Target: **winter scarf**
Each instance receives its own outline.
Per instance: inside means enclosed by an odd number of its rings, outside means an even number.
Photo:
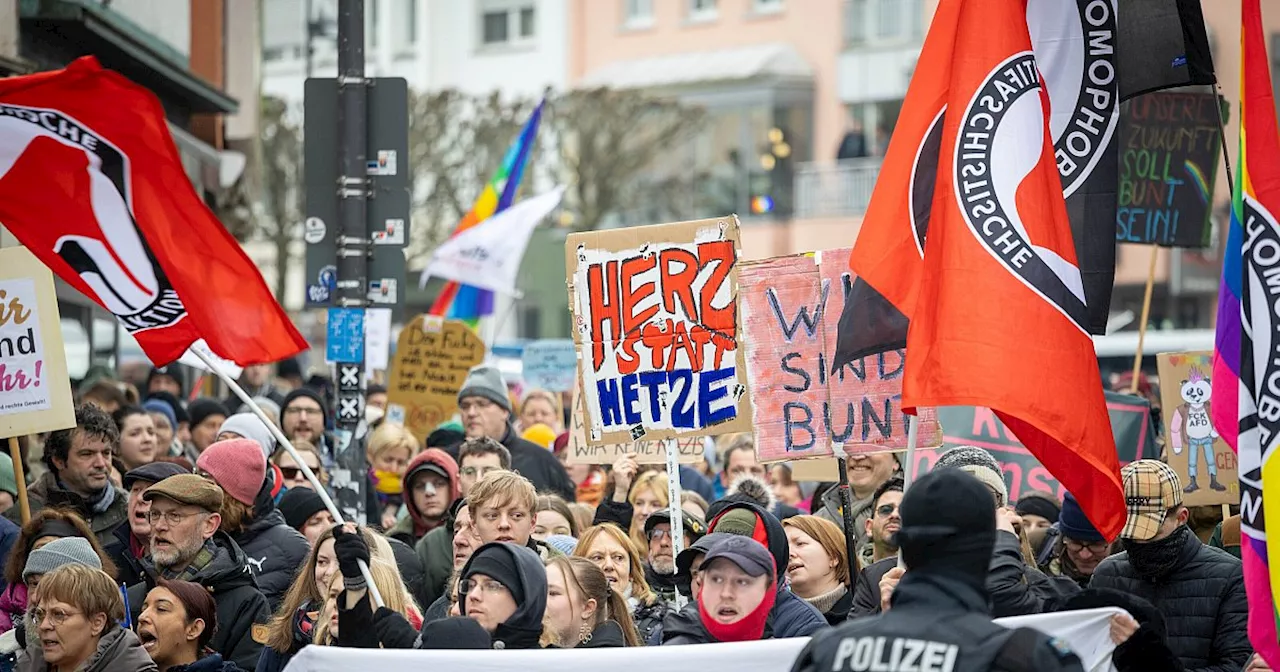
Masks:
[[[94,514],[99,514],[104,513],[109,509],[113,502],[115,497],[115,487],[109,484],[104,489],[85,499],[86,503]],[[59,478],[58,485],[62,489],[71,491]]]
[[[763,600],[751,613],[735,623],[723,624],[715,620],[706,610],[701,597],[698,601],[698,612],[701,623],[714,640],[718,642],[738,642],[759,640],[763,635],[766,623],[776,599],[777,587],[774,582],[770,582]]]
[[[1150,581],[1160,581],[1176,568],[1182,549],[1189,536],[1193,534],[1189,526],[1183,524],[1166,538],[1156,541],[1141,543],[1126,539],[1122,541],[1130,562],[1136,572],[1142,577]]]

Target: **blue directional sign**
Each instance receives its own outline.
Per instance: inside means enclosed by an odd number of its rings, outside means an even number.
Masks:
[[[363,363],[365,358],[364,352],[365,344],[364,324],[365,310],[360,308],[329,308],[326,333],[326,361],[337,363]]]

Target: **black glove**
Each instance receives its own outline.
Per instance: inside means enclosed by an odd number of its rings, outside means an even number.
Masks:
[[[364,584],[364,579],[358,563],[362,560],[367,566],[370,562],[370,553],[364,538],[359,532],[353,533],[347,532],[342,525],[334,527],[334,550],[344,582],[348,588],[353,588],[354,583]]]

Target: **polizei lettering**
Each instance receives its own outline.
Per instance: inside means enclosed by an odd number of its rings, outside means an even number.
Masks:
[[[972,98],[961,120],[955,146],[954,185],[957,204],[970,229],[987,250],[1008,270],[1082,329],[1088,320],[1083,295],[1071,289],[1042,256],[1033,236],[1038,221],[1024,221],[1018,212],[1015,196],[1020,185],[1038,162],[1044,139],[1044,114],[1040,99],[1041,83],[1033,52],[1026,51],[1013,55],[994,67]],[[1000,128],[1007,119],[1014,119],[1008,128]],[[1079,273],[1073,266],[1068,272]]]
[[[1244,281],[1248,289],[1242,309],[1246,333],[1250,333],[1255,343],[1264,338],[1267,345],[1266,360],[1261,367],[1262,373],[1254,381],[1254,394],[1263,460],[1276,448],[1277,432],[1280,428],[1280,229],[1273,215],[1254,199],[1246,195],[1243,204],[1243,213],[1245,237],[1243,248],[1245,262]],[[1255,371],[1259,368],[1255,360],[1253,367]]]
[[[879,636],[843,638],[840,642],[831,668],[832,672],[846,670],[854,672],[953,672],[960,648],[954,644],[919,639]]]
[[[1085,180],[1108,143],[1118,120],[1118,91],[1114,59],[1115,14],[1111,0],[1090,0],[1078,4],[1081,23],[1085,33],[1086,43],[1077,101],[1068,125],[1055,140],[1055,160],[1063,182],[1064,196],[1070,196]]]

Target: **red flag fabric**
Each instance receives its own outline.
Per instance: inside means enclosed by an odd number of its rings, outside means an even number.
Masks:
[[[1097,529],[1110,539],[1117,537],[1126,519],[1118,462],[1088,324],[1088,312],[1048,124],[1049,103],[1035,59],[1026,22],[1025,0],[965,2],[959,13],[933,205],[917,300],[910,316],[903,407],[980,406],[991,407],[1040,462],[1074,494]]]
[[[161,366],[177,359],[201,337],[215,354],[243,365],[279,361],[309,346],[270,293],[256,267],[196,193],[184,171],[159,101],[148,91],[85,56],[63,70],[0,80],[0,222],[62,279],[116,315],[152,361]]]

